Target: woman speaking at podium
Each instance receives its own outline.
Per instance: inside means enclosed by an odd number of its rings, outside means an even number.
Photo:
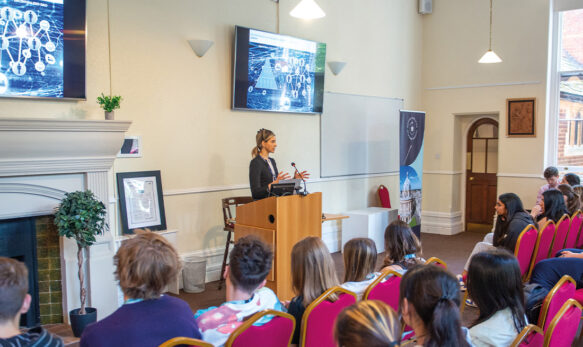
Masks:
[[[277,146],[275,134],[271,131],[263,128],[257,132],[256,139],[256,145],[252,150],[252,154],[253,158],[250,163],[249,170],[249,178],[251,191],[253,199],[257,200],[265,198],[269,196],[271,185],[290,178],[290,174],[283,172],[278,172],[275,160],[268,155],[274,152]],[[309,174],[305,171],[299,173],[296,171],[293,178],[298,178],[305,179],[309,178]]]

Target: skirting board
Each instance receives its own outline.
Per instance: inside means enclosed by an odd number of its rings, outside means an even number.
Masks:
[[[205,283],[220,280],[220,274],[224,252],[224,247],[216,247],[214,248],[179,254],[184,262],[185,257],[193,256],[207,259],[205,279]],[[336,222],[325,222],[322,226],[322,239],[331,253],[340,251],[341,237],[341,232],[340,223]],[[182,276],[180,276],[179,283],[179,288],[182,289],[183,285]]]
[[[454,235],[462,232],[463,228],[462,211],[452,212],[442,212],[422,211],[421,226],[421,232],[426,233],[446,235]]]

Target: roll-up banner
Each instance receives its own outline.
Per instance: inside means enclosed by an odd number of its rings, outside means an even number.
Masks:
[[[400,110],[400,206],[399,213],[400,219],[409,224],[416,235],[420,238],[421,224],[422,181],[423,159],[423,149],[425,122],[425,112]]]

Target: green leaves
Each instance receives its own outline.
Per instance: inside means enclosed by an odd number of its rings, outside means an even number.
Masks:
[[[101,95],[97,97],[97,102],[101,107],[103,109],[108,112],[110,112],[114,110],[115,109],[119,109],[122,98],[121,96],[105,96],[102,92]]]
[[[108,226],[105,222],[106,209],[104,204],[96,198],[92,192],[88,190],[86,191],[77,191],[65,194],[65,197],[57,208],[55,215],[54,223],[57,227],[59,235],[76,240],[79,247],[84,247],[91,246],[96,240],[95,236],[102,232]]]

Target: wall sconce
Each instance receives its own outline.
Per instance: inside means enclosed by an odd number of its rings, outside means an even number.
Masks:
[[[203,57],[208,50],[214,43],[214,41],[209,40],[205,40],[196,39],[192,40],[187,40],[190,45],[192,49],[198,57]]]
[[[327,64],[329,68],[332,72],[334,75],[338,75],[343,69],[347,63],[346,62],[336,61],[329,61]]]

